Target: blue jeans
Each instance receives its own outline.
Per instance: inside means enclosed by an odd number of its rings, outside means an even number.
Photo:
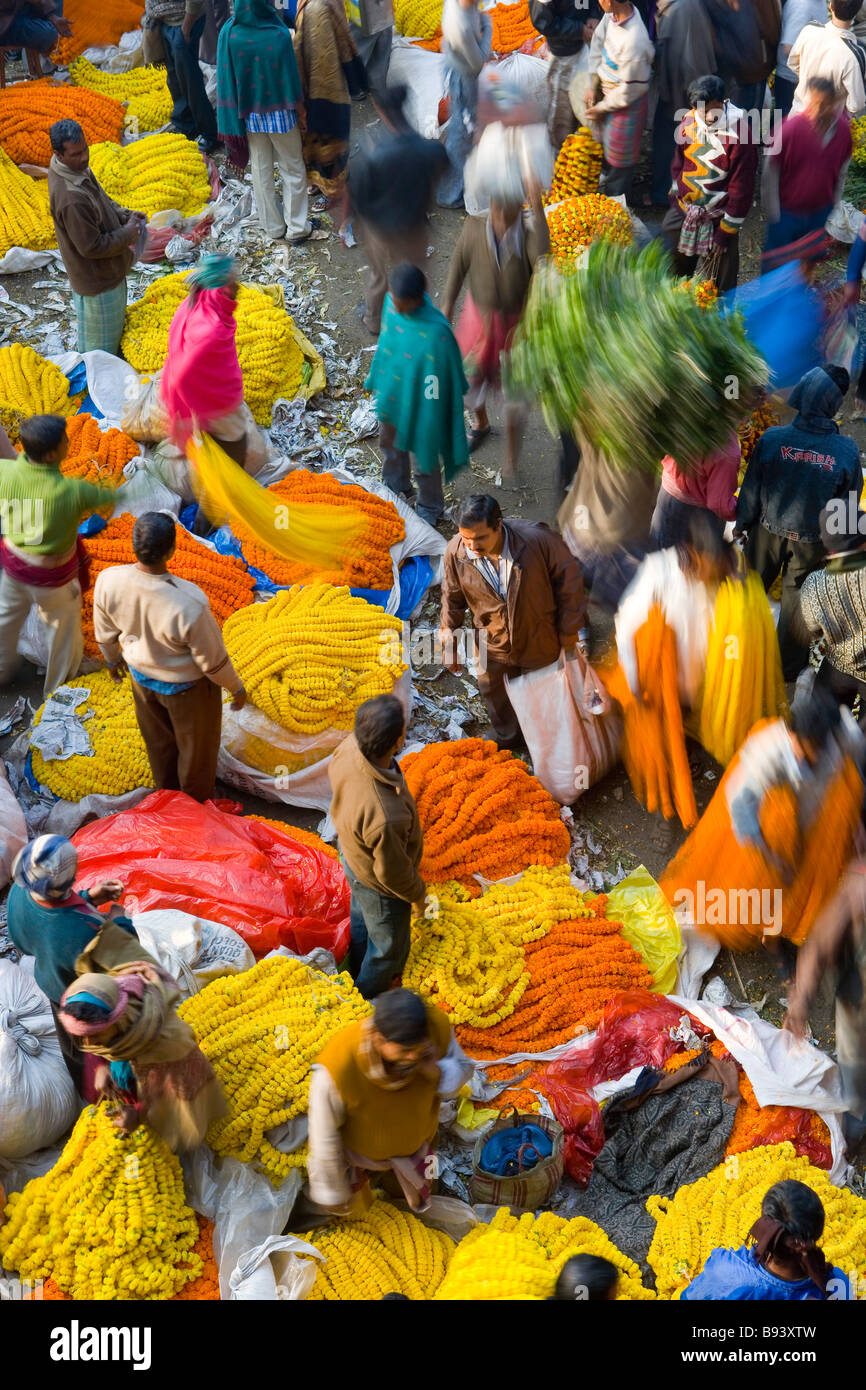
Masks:
[[[478,92],[478,78],[462,74],[452,67],[448,72],[449,120],[446,128],[445,149],[449,159],[449,168],[440,181],[437,197],[440,205],[463,207],[464,168],[472,146],[477,114]]]
[[[6,46],[17,46],[34,49],[42,53],[51,53],[58,41],[59,35],[54,25],[43,19],[33,16],[31,5],[25,5],[6,30],[2,38],[2,43]],[[57,11],[61,12],[61,5],[57,5]]]
[[[199,43],[205,28],[206,16],[202,15],[194,24],[188,43],[184,38],[180,25],[160,25],[165,49],[167,82],[173,100],[172,123],[177,130],[193,139],[201,135],[208,141],[217,141],[217,126],[214,111],[208,99],[203,76],[198,61]]]
[[[676,147],[676,134],[675,109],[673,105],[659,100],[654,117],[652,144],[652,203],[663,206],[668,204],[672,180],[671,168]]]
[[[351,890],[349,971],[354,978],[356,987],[364,998],[372,999],[389,988],[393,979],[401,973],[409,953],[411,905],[402,899],[387,896],[361,883],[352,872],[341,854],[341,863]]]
[[[833,205],[831,204],[811,213],[799,213],[781,208],[778,222],[768,224],[764,250],[769,251],[778,249],[824,227]]]

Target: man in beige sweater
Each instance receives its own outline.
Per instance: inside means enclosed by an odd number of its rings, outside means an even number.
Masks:
[[[422,912],[427,891],[419,870],[424,843],[417,808],[395,758],[405,743],[405,713],[399,700],[394,695],[383,695],[364,702],[356,712],[354,732],[337,748],[328,771],[333,794],[330,814],[337,831],[341,860],[351,891],[351,922],[350,971],[361,994],[370,1000],[389,988],[394,977],[400,974],[408,956],[412,907]]]
[[[124,662],[130,673],[138,724],[147,749],[155,789],[182,790],[201,802],[213,797],[221,729],[221,687],[233,693],[232,709],[242,709],[247,696],[231,662],[205,593],[197,586],[170,573],[167,567],[176,547],[175,519],[166,513],[148,512],[137,518],[131,538],[137,563],[103,570],[96,579],[93,605],[95,637],[114,680],[120,681]]]

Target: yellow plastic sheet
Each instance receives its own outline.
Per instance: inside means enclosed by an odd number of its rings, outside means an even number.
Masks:
[[[674,992],[677,978],[676,963],[682,944],[680,930],[668,901],[658,884],[644,866],[640,865],[608,894],[607,917],[611,920],[622,920],[622,934],[642,956],[654,977],[653,991],[665,994]]]
[[[197,500],[211,522],[216,526],[242,521],[262,545],[288,560],[330,569],[337,567],[341,554],[360,533],[365,524],[363,515],[341,508],[318,504],[286,504],[285,500],[263,488],[223,451],[208,434],[189,442],[186,454],[194,466]]]
[[[494,1108],[477,1108],[467,1096],[461,1095],[456,1115],[456,1123],[466,1130],[474,1130],[482,1127],[490,1121],[500,1119],[500,1111]]]

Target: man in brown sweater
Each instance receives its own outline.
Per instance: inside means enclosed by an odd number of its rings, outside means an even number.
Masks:
[[[138,517],[131,536],[137,563],[103,570],[96,580],[93,604],[95,638],[115,680],[121,681],[123,662],[129,671],[139,729],[146,746],[155,788],[183,791],[201,802],[213,798],[221,730],[221,688],[233,693],[232,709],[241,710],[247,697],[230,659],[205,593],[196,585],[169,573],[168,563],[175,551],[177,533],[173,516],[152,512]]]
[[[329,774],[333,795],[330,812],[338,836],[341,859],[351,891],[351,927],[350,970],[363,997],[372,998],[384,991],[402,970],[409,952],[411,909],[423,910],[427,890],[418,870],[424,845],[417,809],[395,757],[405,743],[405,715],[400,701],[391,694],[365,701],[356,712],[354,732],[339,746],[332,760]]]
[[[479,685],[499,747],[516,749],[522,744],[520,728],[505,687],[505,679],[555,663],[561,652],[588,641],[586,600],[581,568],[562,539],[543,524],[503,517],[497,500],[487,495],[468,496],[457,513],[458,534],[448,544],[444,558],[440,631],[446,665],[453,670],[461,669],[454,639],[468,609],[476,636]]]
[[[127,299],[127,274],[141,249],[146,235],[147,215],[120,207],[110,199],[89,169],[89,148],[81,126],[73,120],[60,120],[49,129],[53,152],[48,175],[51,211],[61,255],[70,281],[77,318],[79,352],[101,349],[117,356],[124,325]]]

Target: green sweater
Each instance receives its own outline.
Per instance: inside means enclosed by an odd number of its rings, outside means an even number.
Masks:
[[[77,531],[82,519],[106,504],[113,496],[112,490],[67,477],[60,473],[58,465],[32,464],[23,453],[15,460],[0,460],[0,527],[4,536],[13,546],[40,555],[62,555],[72,550],[76,543]]]

